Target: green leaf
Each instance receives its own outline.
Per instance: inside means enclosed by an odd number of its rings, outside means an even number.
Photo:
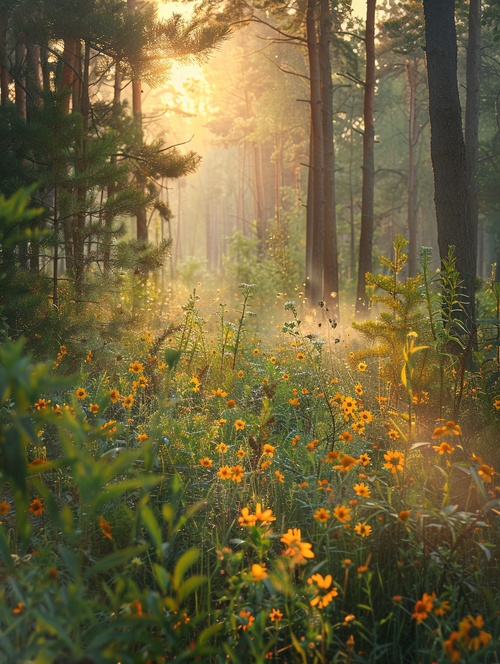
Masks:
[[[108,569],[128,563],[133,557],[138,556],[149,548],[145,545],[129,547],[114,552],[106,556],[84,571],[84,578],[87,579]]]
[[[199,557],[199,552],[197,548],[191,548],[182,555],[179,559],[175,567],[173,575],[173,585],[176,591],[179,590],[181,584],[186,573],[192,565],[196,562]]]
[[[201,575],[193,575],[187,579],[183,582],[178,590],[178,594],[179,602],[183,602],[186,598],[196,590],[207,582],[206,577]]]
[[[120,496],[126,492],[141,489],[147,491],[151,490],[164,479],[162,476],[154,475],[142,475],[131,479],[126,480],[106,486],[102,492],[92,503],[93,508],[97,511],[102,506],[111,500]]]
[[[148,505],[144,505],[141,510],[141,519],[149,534],[156,549],[158,557],[161,557],[162,543],[162,533],[161,528],[156,519],[150,506]]]
[[[176,367],[180,359],[182,354],[181,350],[174,349],[170,349],[166,348],[164,352],[165,361],[168,366],[170,371],[173,371]]]

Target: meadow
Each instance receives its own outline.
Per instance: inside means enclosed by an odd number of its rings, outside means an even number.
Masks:
[[[461,334],[460,289],[452,257],[441,273],[430,273],[428,252],[422,251],[420,276],[403,278],[405,242],[399,237],[383,274],[370,275],[374,305],[369,320],[340,326],[322,302],[310,309],[300,292],[282,297],[274,314],[252,283],[217,296],[193,290],[180,307],[170,303],[161,326],[135,326],[102,346],[90,348],[80,341],[60,339],[49,362],[37,362],[20,341],[5,340],[0,347],[1,443],[2,460],[0,504],[0,661],[40,664],[127,664],[175,661],[224,662],[373,663],[498,662],[500,627],[499,543],[500,485],[498,479],[500,415],[499,283],[486,283],[479,294],[480,323],[473,335]]]

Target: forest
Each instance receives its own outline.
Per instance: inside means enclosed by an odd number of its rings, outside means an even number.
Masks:
[[[164,662],[342,664],[500,663],[500,277],[500,2],[487,0],[0,0],[0,664],[160,664]]]

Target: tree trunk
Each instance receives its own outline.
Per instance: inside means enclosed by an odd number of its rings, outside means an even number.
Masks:
[[[313,179],[314,217],[312,233],[312,269],[310,290],[311,294],[310,305],[315,306],[323,299],[323,292],[324,230],[324,211],[325,207],[324,194],[324,154],[323,131],[321,87],[321,79],[315,17],[314,13],[317,7],[317,0],[307,0],[306,17],[307,47],[309,66],[311,118],[313,150]]]
[[[142,120],[142,86],[141,81],[135,73],[132,80],[132,106],[133,116],[137,128],[139,147],[142,146],[143,141]],[[147,242],[148,236],[147,216],[145,206],[141,205],[136,210],[136,231],[137,239]],[[136,179],[138,187],[143,191],[146,185],[146,178],[139,165],[136,171]],[[136,0],[127,0],[127,8],[129,13],[136,11]]]
[[[17,35],[15,49],[15,104],[17,113],[20,118],[26,119],[26,82],[24,74],[25,64],[26,50],[24,42],[24,35],[21,33]]]
[[[63,64],[60,86],[60,91],[63,96],[61,100],[61,109],[64,114],[68,114],[70,109],[70,101],[75,82],[77,76],[76,71],[77,57],[80,47],[80,42],[76,39],[65,39],[62,58]]]
[[[0,94],[1,106],[3,107],[7,105],[9,101],[9,86],[10,80],[9,65],[7,51],[7,16],[5,11],[0,14]]]
[[[462,130],[461,111],[457,80],[457,47],[453,0],[424,0],[427,66],[429,93],[429,111],[431,131],[431,156],[434,174],[435,200],[440,258],[445,260],[450,246],[454,246],[457,259],[457,268],[463,281],[465,300],[465,323],[470,331],[475,325],[475,304],[474,287],[476,268],[475,242],[468,214],[465,148]]]
[[[314,218],[314,149],[312,126],[312,117],[310,123],[309,156],[307,190],[306,215],[306,251],[305,264],[306,268],[305,272],[306,276],[305,283],[305,294],[308,301],[312,301],[311,289],[312,285],[313,259],[313,240]]]
[[[366,273],[372,271],[372,254],[374,215],[374,103],[375,81],[375,16],[376,0],[367,0],[367,14],[365,30],[366,72],[365,74],[363,116],[364,120],[363,145],[363,164],[362,168],[363,176],[362,186],[361,227],[359,249],[358,276],[355,312],[359,314],[365,313],[368,307],[368,302],[366,294]]]
[[[322,116],[323,122],[324,192],[324,250],[323,265],[324,269],[323,282],[324,300],[338,322],[339,316],[339,284],[335,194],[335,161],[333,123],[333,86],[330,55],[330,50],[332,19],[328,0],[320,0],[320,29],[319,52],[323,110]]]
[[[479,188],[477,176],[478,170],[479,125],[480,89],[480,67],[481,57],[480,53],[481,33],[481,0],[470,0],[468,22],[468,36],[466,66],[466,85],[467,89],[465,115],[465,139],[466,161],[467,195],[468,212],[474,244],[474,250],[477,255],[478,221],[478,205]]]
[[[407,190],[407,222],[409,238],[408,251],[408,276],[415,277],[417,273],[418,265],[418,248],[417,235],[418,207],[418,174],[416,154],[416,149],[419,136],[419,131],[417,125],[417,108],[416,104],[417,100],[417,64],[415,60],[406,60],[405,67],[407,79],[408,99],[408,138],[409,156]]]

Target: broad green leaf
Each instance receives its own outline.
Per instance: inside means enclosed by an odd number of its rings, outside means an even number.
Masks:
[[[179,559],[175,567],[173,575],[173,585],[176,591],[179,589],[184,577],[186,573],[193,564],[198,560],[199,556],[199,552],[197,548],[191,548],[184,553]]]

